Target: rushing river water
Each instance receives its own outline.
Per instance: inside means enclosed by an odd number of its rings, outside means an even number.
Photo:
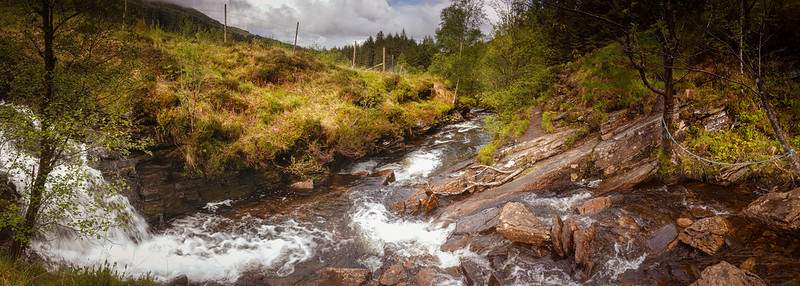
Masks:
[[[579,216],[573,209],[593,196],[588,189],[577,186],[569,191],[556,193],[534,192],[522,198],[535,214],[549,223],[553,213],[587,226],[592,224],[600,228],[594,255],[599,262],[587,276],[569,259],[558,259],[525,246],[511,243],[494,234],[487,236],[484,241],[458,247],[443,247],[453,239],[455,226],[417,217],[399,217],[386,206],[394,194],[414,190],[434,176],[447,176],[448,168],[470,159],[491,137],[481,128],[483,117],[479,116],[467,121],[442,127],[432,134],[410,143],[410,149],[371,158],[352,164],[330,179],[328,184],[311,192],[283,197],[270,196],[241,202],[227,201],[209,203],[203,211],[176,220],[163,230],[151,231],[143,218],[120,195],[113,198],[131,218],[128,227],[113,228],[100,239],[83,239],[55,234],[34,242],[33,249],[50,262],[91,267],[107,265],[125,275],[149,275],[163,282],[185,274],[192,282],[211,281],[228,284],[254,277],[274,285],[315,284],[319,269],[326,267],[354,267],[380,271],[389,264],[408,259],[418,266],[436,270],[435,279],[437,285],[465,285],[465,278],[453,273],[452,269],[464,269],[498,277],[504,285],[597,285],[620,284],[626,281],[643,281],[647,284],[687,284],[699,271],[695,264],[708,266],[722,258],[744,260],[736,252],[726,250],[717,258],[703,257],[684,247],[665,255],[649,254],[646,244],[654,232],[679,216],[694,213],[728,214],[737,212],[755,196],[751,192],[714,188],[698,185],[665,187],[660,185],[642,186],[634,190],[614,195],[623,202],[596,216]],[[749,256],[772,258],[778,266],[797,266],[795,247],[787,253],[774,250],[750,251]],[[356,177],[345,174],[361,171],[373,171],[393,169],[398,180],[384,187],[379,177]],[[100,184],[102,177],[98,171],[87,167],[92,184]],[[781,281],[798,281],[797,271],[784,272]],[[772,239],[766,244],[791,245],[798,241]],[[12,174],[16,184],[25,184],[25,174]],[[730,249],[746,246],[733,242]]]

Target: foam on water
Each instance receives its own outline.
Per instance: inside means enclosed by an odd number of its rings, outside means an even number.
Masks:
[[[427,150],[420,149],[412,152],[406,156],[395,171],[396,180],[400,182],[411,181],[428,177],[430,174],[440,166],[441,162],[442,151],[437,149]]]
[[[569,215],[574,213],[574,209],[578,204],[592,198],[592,193],[587,191],[581,191],[566,197],[541,197],[533,193],[525,197],[525,201],[532,206],[538,206],[552,209],[559,212],[562,215]]]
[[[377,256],[383,256],[387,249],[397,256],[409,257],[431,256],[437,258],[436,265],[443,268],[458,266],[462,257],[477,257],[479,256],[466,248],[451,252],[442,251],[441,247],[455,228],[454,223],[446,227],[430,222],[399,219],[390,213],[382,203],[366,202],[359,205],[352,217],[351,225],[360,235]]]
[[[277,276],[285,276],[292,273],[296,264],[306,261],[314,257],[318,244],[330,242],[333,238],[331,234],[291,220],[276,224],[253,218],[246,218],[235,221],[213,215],[199,214],[175,221],[172,226],[162,234],[154,235],[138,242],[124,237],[115,236],[102,240],[72,240],[68,239],[35,244],[37,251],[55,262],[66,263],[83,266],[94,266],[106,263],[111,264],[117,271],[136,276],[148,274],[162,281],[184,274],[196,281],[234,282],[243,272],[254,267],[267,268],[274,271]]]
[[[629,270],[637,270],[646,258],[646,254],[636,255],[636,249],[632,241],[628,241],[624,246],[618,243],[614,243],[614,252],[613,256],[608,257],[602,271],[597,274],[602,277],[606,277],[613,281],[615,281],[624,273]]]

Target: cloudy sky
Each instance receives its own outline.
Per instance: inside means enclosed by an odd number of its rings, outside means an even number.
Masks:
[[[419,39],[426,35],[432,35],[439,23],[440,11],[448,6],[449,0],[161,0],[197,9],[222,23],[223,15],[223,3],[228,3],[228,19],[229,25],[242,28],[256,34],[287,42],[293,41],[296,22],[300,21],[300,34],[298,44],[307,47],[325,47],[340,46],[358,40],[362,40],[382,29],[385,33],[398,33],[404,29],[409,36]],[[493,13],[487,7],[487,12],[491,19]]]

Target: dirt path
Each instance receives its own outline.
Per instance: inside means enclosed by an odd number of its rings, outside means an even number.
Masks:
[[[541,106],[537,106],[531,111],[531,116],[530,123],[528,128],[522,137],[518,138],[517,141],[524,142],[532,140],[546,134],[542,127],[542,110]]]

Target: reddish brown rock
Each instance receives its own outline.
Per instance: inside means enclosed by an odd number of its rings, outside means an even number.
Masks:
[[[516,242],[524,243],[538,246],[542,245],[550,240],[550,229],[531,213],[529,209],[524,204],[517,202],[513,202],[505,204],[500,213],[498,224],[496,228],[497,232],[507,239]]]
[[[566,251],[564,250],[563,245],[562,238],[563,240],[563,235],[562,230],[563,232],[564,225],[559,215],[554,215],[553,223],[550,234],[552,241],[553,249],[556,254],[560,257],[564,257],[566,255]]]
[[[329,267],[321,270],[320,279],[318,285],[323,286],[358,286],[365,285],[370,277],[370,273],[368,269],[352,268],[335,268]]]
[[[561,232],[562,236],[561,241],[562,248],[566,256],[572,253],[573,247],[573,238],[574,232],[578,230],[577,223],[573,220],[569,219],[565,222]]]
[[[418,286],[435,286],[437,285],[436,280],[436,272],[431,268],[424,268],[419,271],[415,276],[415,281]]]
[[[690,226],[694,223],[694,221],[688,218],[678,218],[676,221],[677,225],[681,228],[686,228]]]
[[[715,265],[710,266],[703,270],[699,279],[689,286],[766,286],[767,284],[758,276],[750,272],[742,270],[724,261],[723,261]]]
[[[706,218],[696,221],[689,227],[683,230],[678,237],[680,241],[700,250],[705,253],[711,255],[715,254],[725,243],[725,237],[730,231],[730,225],[726,219],[720,216],[716,216],[714,217]]]
[[[800,230],[800,187],[790,192],[775,192],[764,195],[752,202],[744,211],[745,215],[763,223],[774,229],[790,231],[796,231]]]
[[[309,179],[309,180],[302,181],[298,181],[291,184],[290,187],[292,190],[305,191],[309,191],[314,189],[314,184],[313,180]]]
[[[402,263],[398,263],[389,267],[380,277],[379,282],[382,285],[396,285],[406,280],[407,276],[405,270],[405,268]]]
[[[382,179],[382,183],[383,185],[387,185],[395,181],[395,175],[394,171],[390,169],[376,171],[375,176],[383,178]]]
[[[592,246],[596,233],[595,226],[591,226],[585,229],[580,229],[574,232],[573,237],[575,249],[575,262],[588,272],[587,273],[592,271],[594,264],[592,257],[593,255],[592,250]]]
[[[748,271],[752,272],[755,267],[756,263],[756,258],[754,257],[750,257],[741,263],[739,267],[741,269],[744,271]]]
[[[611,199],[607,196],[595,198],[587,201],[582,204],[577,209],[580,214],[585,215],[589,215],[596,214],[607,208],[611,206]]]

